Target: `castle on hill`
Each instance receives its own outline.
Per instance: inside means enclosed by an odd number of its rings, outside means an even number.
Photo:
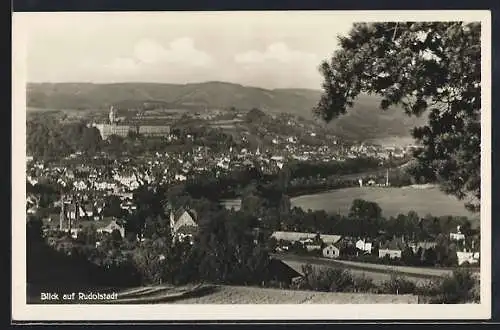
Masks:
[[[101,135],[102,139],[106,140],[109,136],[114,135],[125,137],[131,133],[135,133],[140,135],[149,136],[165,136],[170,134],[170,126],[166,125],[158,125],[150,124],[146,125],[136,124],[128,124],[122,123],[118,120],[117,111],[116,107],[111,106],[108,118],[110,120],[106,123],[101,123],[93,124],[92,126],[97,128]]]

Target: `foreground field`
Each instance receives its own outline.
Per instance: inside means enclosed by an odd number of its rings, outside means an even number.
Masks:
[[[168,287],[162,287],[140,288],[125,292],[121,294],[118,303],[164,303],[187,304],[373,304],[377,303],[394,304],[414,304],[418,303],[418,297],[411,295],[360,294],[348,293],[336,293],[271,289],[254,287],[234,286],[222,286],[200,285],[201,286],[182,288]]]
[[[175,303],[184,304],[374,304],[378,303],[385,304],[414,304],[418,303],[417,297],[412,295],[393,295],[371,294],[337,293],[299,291],[245,287],[221,286],[211,294],[199,297],[180,300]]]
[[[118,299],[97,301],[91,300],[42,301],[33,297],[28,297],[28,303],[35,304],[140,304],[378,304],[418,304],[418,297],[413,295],[401,295],[325,292],[301,291],[238,286],[210,285],[192,285],[177,287],[168,285],[152,286],[118,290],[99,288],[75,290],[78,292],[98,292],[117,293]]]
[[[412,210],[423,216],[430,214],[434,216],[466,216],[474,218],[479,218],[478,214],[472,214],[465,209],[464,203],[451,196],[445,194],[436,187],[427,187],[422,189],[411,187],[395,188],[367,187],[361,188],[358,187],[354,188],[347,188],[326,192],[296,197],[291,199],[292,206],[300,207],[306,210],[324,210],[327,212],[338,212],[342,214],[347,214],[351,205],[353,200],[358,198],[378,203],[382,209],[384,217],[396,216],[401,213],[407,213]]]

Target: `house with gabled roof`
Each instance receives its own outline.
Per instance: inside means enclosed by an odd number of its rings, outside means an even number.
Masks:
[[[182,241],[185,237],[192,238],[198,229],[197,216],[196,212],[193,210],[188,210],[182,207],[173,212],[172,210],[170,213],[170,225],[173,236]]]
[[[402,251],[404,250],[405,246],[404,240],[399,238],[393,238],[393,239],[381,245],[379,249],[379,258],[383,258],[387,256],[392,259],[399,258],[403,257],[402,256]]]

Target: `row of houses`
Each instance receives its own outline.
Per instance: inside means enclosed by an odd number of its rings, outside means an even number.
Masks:
[[[98,233],[104,234],[106,233],[110,234],[115,230],[119,231],[121,236],[125,238],[125,225],[123,221],[115,218],[104,220],[101,218],[94,222],[82,221],[83,217],[89,215],[82,210],[80,214],[74,211],[78,208],[77,204],[70,204],[71,208],[69,210],[62,206],[59,224],[58,231],[66,232],[70,233],[73,238],[77,238],[79,233],[83,230],[82,224],[89,225],[93,223],[97,225],[96,229]],[[192,240],[198,227],[196,211],[183,208],[180,208],[174,211],[170,211],[169,217],[171,230],[175,241],[182,241],[186,239]]]
[[[372,254],[375,248],[375,243],[362,238],[357,239],[338,235],[320,235],[315,233],[289,232],[277,231],[270,236],[278,242],[275,252],[283,252],[289,250],[292,244],[299,244],[305,248],[308,252],[315,251],[321,251],[321,255],[326,258],[336,259],[340,257],[342,249],[347,249],[358,255],[363,254]],[[406,242],[400,238],[393,238],[393,239],[377,245],[379,258],[401,259],[404,249],[408,247],[412,250],[414,254],[421,253],[431,248],[436,248],[437,243],[432,241],[410,242]],[[475,252],[465,249],[462,251],[457,251],[458,266],[466,263],[473,264],[479,262],[480,258],[479,252]]]

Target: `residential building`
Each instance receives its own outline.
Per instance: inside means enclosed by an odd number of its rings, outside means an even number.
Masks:
[[[170,225],[173,237],[178,240],[183,240],[186,238],[191,239],[196,232],[198,228],[197,219],[196,213],[192,210],[189,211],[183,208],[179,208],[176,212],[170,212]]]
[[[325,247],[322,252],[323,252],[323,256],[327,258],[338,258],[340,255],[340,249],[334,245],[332,244]]]
[[[370,254],[372,250],[372,243],[370,242],[366,242],[365,240],[359,239],[356,243],[356,248],[360,250]]]
[[[103,234],[103,233],[110,234],[114,231],[117,230],[120,234],[123,239],[125,236],[125,229],[123,225],[119,222],[116,220],[111,220],[106,224],[102,226],[97,228],[97,232]]]
[[[457,251],[457,255],[458,263],[459,266],[464,264],[465,263],[474,264],[479,262],[479,252],[472,252],[464,250],[465,251]]]
[[[456,241],[461,241],[465,240],[465,236],[461,231],[461,230],[460,226],[457,226],[457,232],[455,233],[450,233],[450,239]]]

